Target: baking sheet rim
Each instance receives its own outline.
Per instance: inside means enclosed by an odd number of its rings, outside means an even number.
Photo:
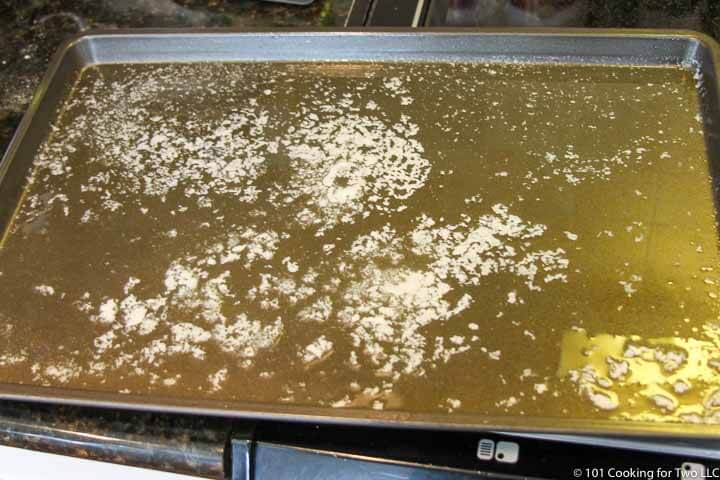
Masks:
[[[702,424],[600,419],[510,415],[506,416],[475,415],[456,412],[452,414],[414,413],[290,405],[182,398],[131,394],[5,383],[0,382],[0,399],[7,400],[103,408],[117,408],[138,411],[216,416],[238,419],[272,420],[381,427],[426,428],[445,430],[480,431],[490,430],[590,434],[619,434],[641,436],[661,436],[708,438],[716,438],[720,433],[720,424]],[[469,35],[473,36],[496,35],[543,37],[587,37],[610,38],[625,37],[648,38],[676,38],[700,42],[709,52],[716,72],[720,57],[720,47],[716,41],[705,34],[689,30],[642,29],[506,28],[425,28],[421,30],[405,28],[285,29],[280,28],[224,29],[142,29],[94,30],[81,33],[67,40],[54,55],[0,163],[0,184],[4,181],[7,172],[44,99],[52,81],[69,52],[81,42],[101,37],[150,36],[278,35],[347,36],[382,35]],[[94,64],[111,62],[86,62],[79,66],[79,71]]]

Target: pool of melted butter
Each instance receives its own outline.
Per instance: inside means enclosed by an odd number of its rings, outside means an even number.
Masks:
[[[459,412],[476,415],[714,422],[720,402],[720,368],[717,222],[697,91],[691,72],[678,68],[501,64],[252,63],[248,64],[128,65],[92,67],[82,71],[37,159],[32,178],[0,250],[0,345],[0,379],[4,382],[115,392],[267,403],[412,412]]]

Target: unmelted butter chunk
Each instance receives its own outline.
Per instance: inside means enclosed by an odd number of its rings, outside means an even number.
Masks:
[[[710,322],[718,317],[717,237],[695,82],[688,70],[550,65],[353,63],[112,65],[85,69],[37,156],[28,189],[0,253],[3,328],[0,376],[5,381],[119,392],[379,410],[711,422],[720,381],[713,366],[683,371],[690,357],[709,364],[720,359]],[[602,350],[606,336],[636,350]]]

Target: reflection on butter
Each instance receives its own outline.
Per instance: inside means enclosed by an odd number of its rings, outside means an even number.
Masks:
[[[577,384],[579,392],[598,408],[611,411],[619,418],[653,421],[676,421],[712,423],[720,423],[720,325],[706,324],[703,328],[704,340],[677,337],[655,338],[601,334],[590,337],[581,329],[567,331],[563,336],[561,348],[561,358],[558,375]]]

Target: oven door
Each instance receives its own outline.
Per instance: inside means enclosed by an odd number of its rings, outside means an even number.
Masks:
[[[228,445],[229,457],[227,476],[234,480],[267,480],[276,479],[299,480],[371,480],[377,478],[390,478],[420,480],[522,479],[663,478],[718,478],[720,474],[720,451],[713,440],[697,440],[576,436],[568,435],[394,429],[270,422],[260,422],[250,428],[244,427],[232,434]]]

